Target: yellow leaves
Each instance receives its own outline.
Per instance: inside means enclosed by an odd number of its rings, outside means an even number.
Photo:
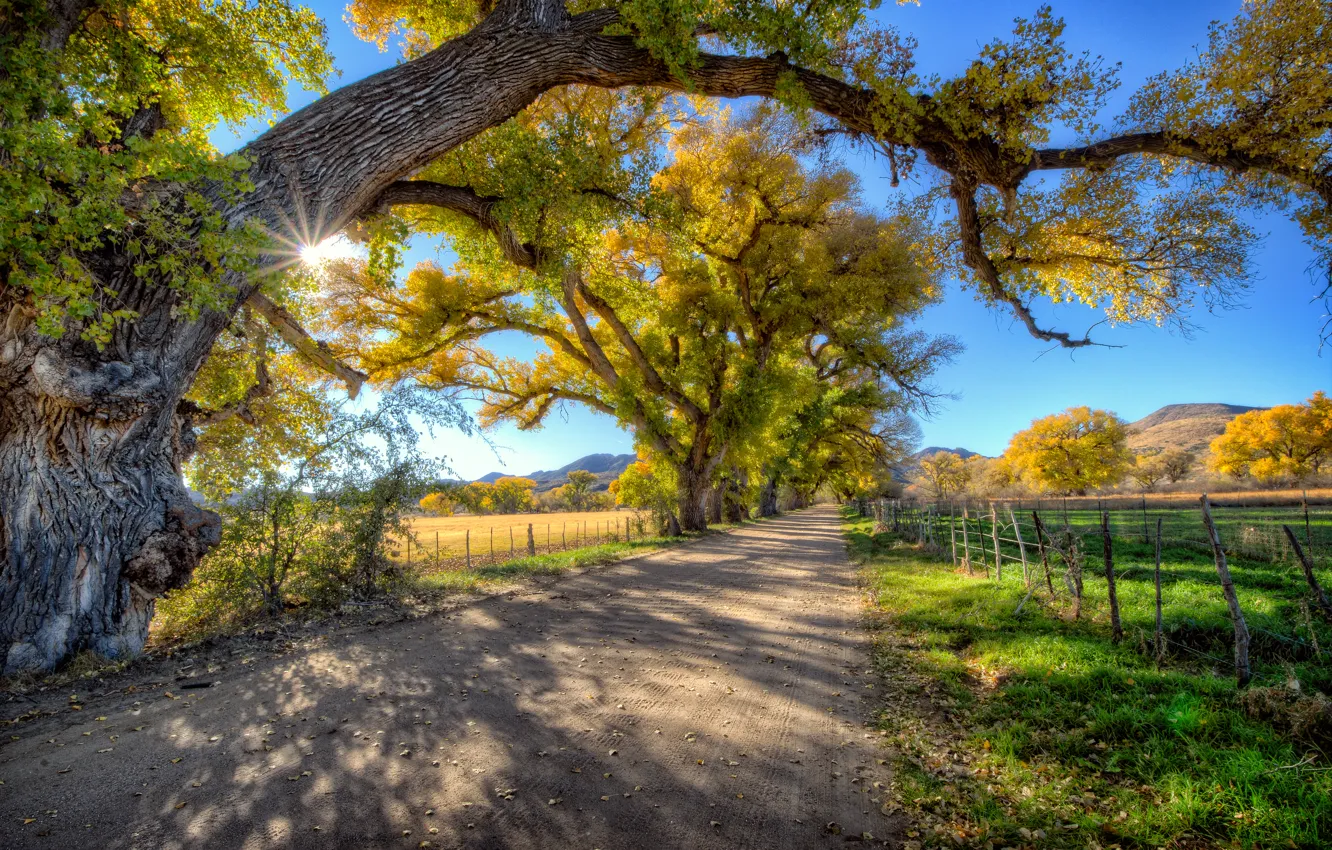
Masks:
[[[1288,479],[1298,482],[1332,464],[1332,402],[1323,391],[1318,391],[1305,403],[1298,405],[1281,405],[1265,410],[1256,410],[1240,414],[1228,423],[1225,432],[1211,443],[1210,467],[1216,471],[1238,477],[1249,475],[1266,482]]]
[[[1003,458],[1023,477],[1039,488],[1061,492],[1078,492],[1115,483],[1123,476],[1131,457],[1126,447],[1127,432],[1125,423],[1112,412],[1080,406],[1033,421],[1031,428],[1014,435]]]

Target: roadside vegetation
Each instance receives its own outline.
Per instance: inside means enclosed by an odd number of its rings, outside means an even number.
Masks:
[[[1231,627],[1210,556],[1192,548],[1166,548],[1163,555],[1166,655],[1158,664],[1152,649],[1153,616],[1152,551],[1139,540],[1115,539],[1119,597],[1126,638],[1116,645],[1107,619],[1105,582],[1086,572],[1082,619],[1039,595],[1015,614],[1027,591],[1017,570],[1000,583],[953,567],[951,559],[887,533],[873,534],[873,521],[846,515],[850,554],[862,564],[870,597],[877,666],[889,684],[878,722],[890,741],[895,778],[889,808],[900,808],[911,821],[909,846],[1098,848],[1325,847],[1332,843],[1332,705],[1324,695],[1332,686],[1325,647],[1332,646],[1332,628],[1316,620],[1310,637],[1300,607],[1305,585],[1296,568],[1287,563],[1235,559],[1230,567],[1253,637],[1254,682],[1237,691],[1229,656]]]

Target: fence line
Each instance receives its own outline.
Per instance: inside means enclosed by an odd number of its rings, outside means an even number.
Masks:
[[[424,571],[463,570],[506,563],[517,558],[568,551],[613,542],[626,542],[647,536],[647,520],[634,514],[622,518],[541,523],[537,518],[529,522],[467,527],[450,535],[454,540],[444,540],[448,543],[462,542],[462,548],[441,545],[440,530],[433,530],[433,548],[429,532],[409,532],[395,557],[404,557],[408,567]],[[509,545],[504,546],[504,536],[507,532]],[[496,540],[497,530],[500,534],[500,545]]]
[[[1041,579],[1027,550],[1028,540],[1034,542],[1051,604],[1059,599],[1051,566],[1062,567],[1064,588],[1073,601],[1072,616],[1108,614],[1116,642],[1123,638],[1116,588],[1114,540],[1155,544],[1156,618],[1153,641],[1159,659],[1167,645],[1234,668],[1242,686],[1255,677],[1249,669],[1248,650],[1250,633],[1233,587],[1227,557],[1291,564],[1303,573],[1313,605],[1332,623],[1332,607],[1314,572],[1328,567],[1332,546],[1332,506],[1303,503],[1283,508],[1212,504],[1204,495],[1196,509],[1177,505],[1155,506],[1156,534],[1151,535],[1151,513],[1145,499],[1130,507],[1069,507],[1064,500],[1014,500],[935,502],[888,500],[857,503],[862,517],[873,513],[876,533],[890,531],[919,544],[947,548],[955,568],[964,568],[973,575],[979,565],[987,578],[1002,583],[1004,564],[1020,564],[1026,593],[1014,612],[1018,615],[1042,588]],[[1212,556],[1235,636],[1235,659],[1228,661],[1196,650],[1164,635],[1162,626],[1160,553],[1162,544],[1206,549]],[[1293,637],[1257,627],[1252,631],[1323,658],[1309,612],[1310,602],[1302,599],[1303,622],[1293,623]],[[1083,575],[1094,543],[1103,552],[1106,599],[1084,600]],[[1121,582],[1140,565],[1134,564],[1117,576]],[[1302,626],[1309,634],[1308,642],[1299,634]],[[1189,530],[1190,521],[1197,523],[1196,533]],[[1170,576],[1170,584],[1185,579]]]

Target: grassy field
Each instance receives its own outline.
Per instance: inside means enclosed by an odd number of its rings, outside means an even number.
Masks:
[[[1237,692],[1231,659],[1231,628],[1210,556],[1190,546],[1168,546],[1163,553],[1164,622],[1169,652],[1160,666],[1152,658],[1153,592],[1149,549],[1138,540],[1114,540],[1125,641],[1113,644],[1106,614],[1106,582],[1094,574],[1100,549],[1090,552],[1082,620],[1072,621],[1065,592],[1052,601],[1043,589],[1018,616],[1015,611],[1026,592],[1019,569],[1008,570],[1002,583],[954,569],[946,552],[942,558],[887,534],[870,535],[871,521],[848,518],[850,553],[863,562],[873,605],[877,665],[889,683],[880,724],[894,746],[895,781],[890,806],[901,807],[913,822],[911,840],[925,846],[1095,848],[1332,847],[1332,708],[1318,693],[1332,691],[1332,671],[1326,650],[1316,651],[1300,610],[1304,581],[1289,563],[1237,560],[1232,565],[1237,591],[1253,636],[1254,684]],[[1332,646],[1332,628],[1314,623],[1319,648]]]
[[[427,558],[435,558],[437,542],[440,559],[456,558],[464,555],[469,530],[473,558],[489,559],[493,544],[494,558],[509,559],[511,548],[514,554],[523,554],[526,549],[528,524],[532,524],[534,540],[539,550],[557,550],[624,538],[627,526],[632,525],[630,539],[640,537],[651,529],[640,529],[636,523],[635,514],[629,511],[600,511],[532,514],[440,517],[416,517],[411,524],[419,547]]]

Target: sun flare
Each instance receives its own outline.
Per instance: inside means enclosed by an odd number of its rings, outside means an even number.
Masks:
[[[316,268],[322,267],[333,261],[349,259],[360,255],[360,248],[341,234],[337,234],[313,245],[305,245],[300,248],[300,256],[302,263],[309,267]]]

